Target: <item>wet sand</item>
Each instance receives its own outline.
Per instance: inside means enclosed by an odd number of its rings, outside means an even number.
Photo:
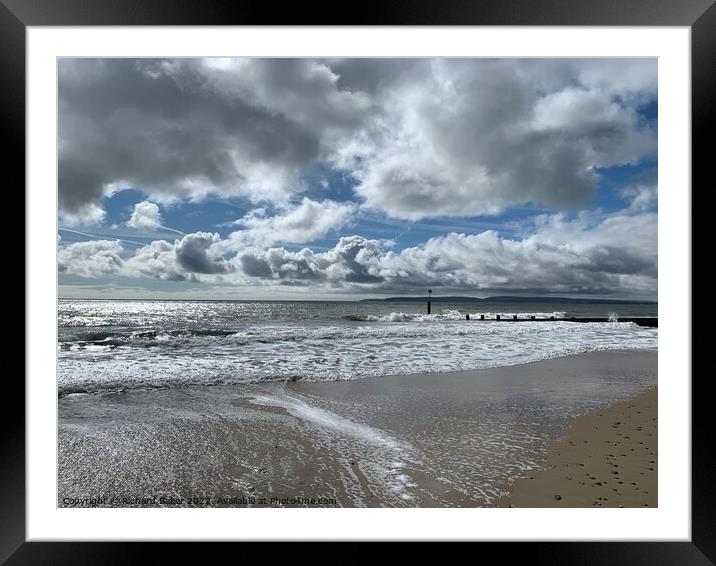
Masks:
[[[550,447],[565,435],[577,416],[605,408],[657,385],[657,353],[653,351],[601,351],[515,366],[469,371],[380,377],[349,381],[276,383],[139,391],[109,394],[68,396],[59,399],[58,463],[58,506],[259,506],[384,507],[488,507],[508,501],[504,497],[517,480],[549,466]],[[646,435],[648,423],[629,419],[630,426],[613,430],[617,437],[583,453],[589,462],[614,454],[614,464],[622,467],[636,437],[632,428],[641,427]],[[603,506],[611,502],[611,483],[594,495]],[[656,491],[640,476],[635,482],[654,498]],[[609,412],[609,420],[627,423],[628,404],[618,418]],[[595,498],[584,498],[577,504],[591,507]],[[556,480],[562,494],[566,503],[569,492]]]
[[[656,387],[631,399],[576,418],[566,436],[551,447],[547,461],[547,467],[513,483],[509,494],[498,501],[499,507],[658,507],[657,474],[657,403],[658,395]]]

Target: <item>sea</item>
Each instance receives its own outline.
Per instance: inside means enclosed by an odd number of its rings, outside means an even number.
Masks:
[[[590,351],[617,349],[657,349],[658,329],[620,321],[620,317],[656,317],[657,304],[492,303],[433,303],[431,315],[426,314],[426,303],[394,302],[247,301],[61,300],[58,306],[58,396],[272,382],[353,380],[369,377],[463,370],[515,365]],[[610,322],[586,323],[552,321],[548,318],[606,317]],[[536,321],[523,323],[495,323],[497,315],[504,318],[535,316]]]
[[[544,466],[549,445],[564,434],[573,417],[635,395],[657,384],[657,328],[640,326],[619,317],[657,317],[656,304],[433,303],[430,316],[423,302],[315,302],[60,300],[58,312],[58,506],[121,506],[176,506],[467,507],[495,505],[514,480]],[[586,323],[553,320],[549,318],[601,317],[609,322]],[[497,318],[535,317],[535,322],[496,322]]]

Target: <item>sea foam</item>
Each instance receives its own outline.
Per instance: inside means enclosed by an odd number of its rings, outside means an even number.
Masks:
[[[86,393],[295,380],[321,381],[344,380],[385,375],[452,371],[513,365],[584,352],[609,349],[656,349],[658,329],[644,327],[628,322],[579,323],[542,320],[552,317],[558,319],[569,313],[538,309],[475,312],[475,304],[458,309],[440,307],[442,311],[430,315],[356,303],[283,303],[279,304],[130,301],[61,301],[59,311],[58,394]],[[480,321],[480,314],[489,320],[499,314],[505,318],[534,316],[538,320],[515,324],[497,324]]]

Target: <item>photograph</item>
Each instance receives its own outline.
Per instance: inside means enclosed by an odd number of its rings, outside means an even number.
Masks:
[[[658,199],[659,59],[655,57],[71,57],[57,56],[57,380],[57,508],[658,508]]]

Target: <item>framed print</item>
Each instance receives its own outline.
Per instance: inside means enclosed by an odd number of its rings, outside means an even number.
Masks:
[[[691,376],[691,184],[705,173],[707,119],[712,108],[716,10],[711,3],[628,2],[623,5],[528,3],[393,2],[348,19],[313,4],[276,12],[259,4],[94,3],[5,1],[1,8],[5,121],[14,186],[26,187],[26,381],[7,380],[10,399],[25,399],[25,418],[5,416],[1,558],[9,564],[143,561],[148,541],[480,541],[490,551],[547,563],[709,564],[713,559],[713,459],[705,384]]]

